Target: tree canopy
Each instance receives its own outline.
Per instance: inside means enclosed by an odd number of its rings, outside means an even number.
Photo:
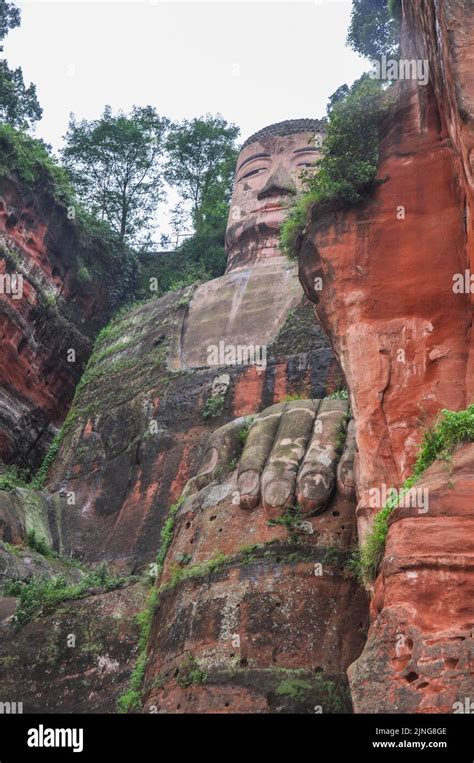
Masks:
[[[0,0],[0,41],[3,41],[9,30],[19,26],[21,18],[19,9],[12,3],[5,0]],[[3,50],[3,46],[0,46],[0,50]]]
[[[398,19],[400,0],[357,0],[353,0],[351,20],[346,43],[359,54],[372,60],[379,59],[384,55],[388,57],[396,54],[398,49],[399,35],[399,23]]]
[[[154,107],[134,107],[129,114],[113,114],[111,107],[107,105],[100,119],[90,121],[84,120],[78,121],[71,115],[62,156],[81,200],[90,211],[101,219],[107,221],[123,240],[140,247],[149,237],[158,203],[163,197],[163,170],[161,160],[168,120],[158,115]]]
[[[37,98],[35,85],[31,84],[27,87],[25,85],[21,68],[11,70],[6,61],[1,59],[0,64],[0,121],[18,129],[26,130],[42,117],[42,110]],[[20,25],[21,18],[19,9],[12,3],[5,0],[0,0],[0,44],[10,30]],[[0,45],[0,51],[3,51],[3,44]]]
[[[236,125],[227,123],[220,115],[213,116],[208,114],[203,117],[196,118],[172,125],[166,144],[168,158],[165,175],[168,182],[176,188],[181,200],[182,211],[189,205],[192,225],[196,233],[201,233],[206,226],[206,215],[210,214],[211,204],[218,204],[229,200],[237,155],[235,142],[239,134],[239,129]]]

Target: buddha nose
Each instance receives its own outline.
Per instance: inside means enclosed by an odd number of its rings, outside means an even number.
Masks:
[[[297,193],[297,189],[293,180],[283,166],[279,165],[272,173],[264,186],[257,195],[258,200],[273,196],[293,195]]]

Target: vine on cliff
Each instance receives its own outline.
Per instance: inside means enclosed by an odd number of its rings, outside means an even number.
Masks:
[[[425,432],[418,456],[414,466],[412,474],[403,484],[397,498],[391,498],[375,518],[372,529],[368,535],[363,546],[354,556],[353,565],[360,580],[365,583],[374,579],[377,573],[384,554],[386,540],[388,533],[388,520],[391,513],[397,506],[399,498],[410,490],[434,461],[438,459],[449,460],[455,448],[462,443],[474,442],[474,403],[466,409],[459,411],[442,410],[438,423],[432,428]]]

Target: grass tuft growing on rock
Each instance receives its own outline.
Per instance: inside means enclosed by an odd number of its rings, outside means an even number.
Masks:
[[[285,527],[288,531],[290,542],[295,543],[298,541],[301,530],[300,526],[303,519],[301,506],[298,504],[295,506],[289,507],[282,516],[272,519],[267,520],[268,527],[281,525]]]
[[[306,693],[312,689],[312,684],[301,679],[290,678],[282,681],[277,688],[276,693],[279,696],[289,697],[295,699],[302,699]]]
[[[78,417],[77,411],[72,406],[68,415],[61,428],[54,438],[51,444],[40,468],[36,474],[30,486],[32,488],[36,490],[42,490],[47,478],[49,470],[55,460],[65,436],[72,426],[76,421]]]
[[[80,598],[87,594],[91,589],[98,588],[102,591],[109,591],[122,586],[125,582],[125,578],[120,578],[109,575],[106,565],[104,564],[96,569],[89,572],[76,584],[70,584],[62,574],[49,580],[41,577],[33,577],[26,581],[8,581],[4,586],[4,595],[18,597],[19,601],[13,622],[14,626],[19,629],[37,615],[50,611],[63,601]]]
[[[0,490],[9,492],[17,488],[24,488],[28,487],[26,482],[21,473],[16,467],[10,467],[2,474],[0,474]]]
[[[176,679],[178,684],[182,687],[188,687],[194,684],[201,684],[206,682],[207,678],[207,673],[200,668],[199,664],[193,655],[189,654],[179,668],[179,672]]]
[[[347,388],[343,388],[345,389],[340,389],[335,391],[329,395],[328,394],[327,399],[342,400],[348,400],[349,398],[349,392]]]
[[[224,408],[225,400],[224,396],[219,395],[209,397],[204,406],[202,413],[202,417],[206,420],[210,418],[221,416],[223,412]]]
[[[150,593],[147,605],[144,610],[136,615],[135,619],[140,628],[140,635],[138,643],[138,657],[130,678],[129,688],[118,697],[116,705],[119,713],[125,714],[134,710],[138,712],[141,708],[141,696],[146,667],[147,649],[154,615],[158,602],[158,594],[155,588]]]
[[[58,558],[58,554],[53,550],[43,538],[37,535],[35,530],[33,529],[27,533],[26,540],[26,545],[31,549],[36,551],[40,554],[46,558]]]

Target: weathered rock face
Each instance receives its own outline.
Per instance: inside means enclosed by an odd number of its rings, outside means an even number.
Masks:
[[[129,677],[137,657],[138,626],[134,617],[144,608],[147,592],[142,584],[136,584],[105,593],[93,592],[82,598],[63,602],[52,612],[37,616],[17,631],[13,630],[10,620],[15,611],[15,598],[0,598],[0,702],[22,703],[23,713],[112,713],[117,711],[116,698],[128,688]]]
[[[101,337],[77,395],[60,454],[49,476],[55,510],[51,515],[63,517],[56,541],[62,553],[74,553],[91,562],[106,560],[125,570],[141,569],[154,560],[166,511],[178,498],[189,477],[195,472],[203,446],[212,429],[236,417],[256,413],[292,394],[318,398],[344,385],[342,374],[324,333],[314,319],[312,307],[303,295],[295,267],[272,246],[272,257],[258,255],[260,228],[248,229],[245,240],[253,246],[221,278],[153,300],[123,316]],[[247,162],[248,152],[268,152],[267,193],[277,202],[283,192],[272,175],[273,169],[281,180],[284,166],[292,183],[296,183],[304,157],[314,159],[315,151],[308,143],[311,133],[307,122],[302,133],[300,123],[284,123],[291,134],[250,141],[238,162]],[[240,199],[240,176],[237,172],[235,198]],[[67,504],[67,494],[74,493],[75,504]],[[238,203],[232,202],[230,220]],[[245,191],[247,200],[257,192]]]
[[[347,402],[336,400],[300,400],[270,407],[252,421],[244,446],[240,434],[249,421],[241,418],[215,431],[210,439],[197,475],[188,484],[183,502],[176,515],[173,537],[159,581],[159,601],[151,634],[144,693],[144,709],[150,712],[351,712],[351,703],[347,691],[346,668],[364,644],[367,613],[366,595],[346,569],[349,549],[355,542],[355,503],[351,484],[353,441],[349,436],[344,453],[344,473],[340,472],[341,489],[336,489],[336,464],[344,447]],[[300,514],[293,509],[298,492],[308,493]]]
[[[396,508],[390,518],[390,528],[383,564],[376,585],[372,605],[373,622],[363,654],[349,670],[354,707],[361,712],[398,712],[453,713],[458,701],[464,708],[464,699],[472,696],[474,685],[473,677],[474,521],[472,514],[472,499],[474,488],[474,445],[460,447],[450,465],[436,461],[417,486],[429,499],[427,510],[416,508]]]
[[[116,287],[113,283],[114,273],[103,247],[93,236],[87,242],[82,240],[80,228],[68,218],[66,208],[39,185],[28,192],[18,179],[3,176],[0,180],[0,461],[33,470],[40,465],[56,428],[64,418],[92,347],[92,339],[116,307]]]
[[[172,711],[321,711],[351,710],[345,670],[361,651],[367,619],[367,597],[344,567],[354,540],[353,437],[349,437],[339,474],[335,471],[344,439],[347,401],[319,399],[344,385],[342,373],[298,283],[296,269],[276,250],[276,230],[260,252],[261,224],[246,229],[246,254],[240,249],[243,239],[236,230],[229,273],[214,281],[153,300],[116,319],[99,337],[64,428],[60,452],[49,474],[48,492],[17,491],[0,497],[0,531],[4,543],[22,543],[31,529],[59,552],[126,572],[142,571],[155,562],[165,518],[188,482],[187,499],[176,516],[176,532],[160,581],[160,608],[153,622],[145,690],[146,710]],[[130,618],[140,604],[141,588],[130,604],[126,591],[135,591],[134,587],[81,599],[73,623],[69,607],[57,611],[53,622],[47,613],[25,625],[9,645],[2,641],[4,662],[31,663],[30,652],[51,628],[53,640],[78,630],[101,628],[100,643],[86,659],[84,649],[67,652],[68,667],[60,668],[64,655],[55,641],[53,664],[47,666],[48,690],[26,671],[16,678],[27,709],[57,709],[56,698],[67,691],[66,710],[112,711],[137,652],[129,649],[133,634]],[[281,134],[249,145],[244,151],[268,151],[266,192],[276,205],[282,194],[283,169],[295,184],[301,160],[316,153],[308,146],[309,124],[300,135],[292,122],[289,138]],[[13,564],[12,550],[5,547],[5,572],[23,580],[38,567],[38,560]],[[193,575],[175,587],[175,563],[188,572],[207,569],[206,582]],[[241,425],[261,410],[242,453]],[[110,623],[115,606],[124,609],[124,632]],[[87,668],[88,686],[74,690],[74,675]],[[10,596],[0,600],[7,624],[15,606]],[[299,499],[305,519],[286,515]],[[98,697],[95,686],[105,670],[105,698]],[[0,685],[3,694],[11,691],[10,673]],[[211,577],[206,566],[220,560]]]
[[[363,538],[375,512],[383,506],[371,506],[369,489],[397,486],[410,474],[424,429],[442,408],[460,410],[472,402],[471,293],[455,293],[453,279],[470,267],[472,256],[472,136],[474,87],[471,50],[465,41],[473,39],[474,10],[469,2],[404,2],[403,56],[430,59],[431,84],[426,87],[400,82],[397,101],[383,127],[379,178],[384,181],[367,201],[352,209],[316,209],[300,249],[300,276],[307,295],[317,304],[317,314],[334,344],[349,385],[358,446],[357,477],[359,539]],[[456,455],[451,479],[434,467],[425,476],[430,505],[426,514],[415,509],[397,510],[392,516],[384,560],[375,589],[372,624],[366,649],[351,671],[351,686],[357,712],[452,712],[455,702],[473,694],[472,669],[472,559],[472,528],[465,514],[465,493],[472,490],[472,452],[470,448]],[[316,277],[323,279],[323,291],[315,290]]]
[[[134,310],[113,326],[111,337],[99,345],[88,369],[85,383],[76,398],[73,412],[58,459],[50,473],[50,490],[54,492],[52,518],[61,517],[61,525],[55,536],[61,553],[74,553],[89,561],[106,560],[127,571],[140,568],[153,561],[160,542],[160,534],[167,508],[177,500],[187,480],[194,472],[205,440],[216,426],[237,416],[253,413],[289,394],[308,390],[319,395],[341,383],[340,373],[324,337],[314,322],[311,307],[300,304],[284,323],[279,334],[267,348],[266,366],[186,367],[182,360],[187,358],[185,342],[187,319],[193,311],[193,294],[180,293],[168,295]],[[308,325],[316,347],[311,351],[304,351],[310,337],[304,335]],[[293,354],[286,354],[288,345],[292,346]],[[67,503],[72,491],[74,504]],[[298,337],[300,331],[304,338],[300,345]],[[208,410],[215,415],[206,418]]]

